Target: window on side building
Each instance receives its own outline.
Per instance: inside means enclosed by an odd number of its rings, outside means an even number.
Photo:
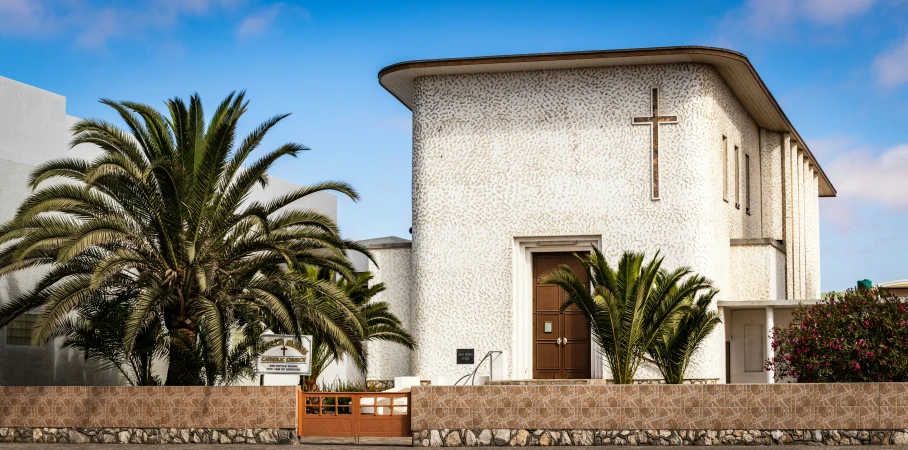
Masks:
[[[27,346],[31,345],[31,338],[33,329],[38,317],[38,313],[27,313],[20,316],[9,323],[7,327],[6,340],[6,345]]]
[[[736,145],[734,148],[735,180],[735,207],[740,209],[740,166],[739,147]]]
[[[745,154],[745,210],[746,214],[750,215],[751,201],[751,174],[750,159],[748,154]]]
[[[728,142],[727,138],[724,134],[722,137],[722,148],[721,150],[722,154],[721,158],[722,164],[722,180],[723,184],[722,189],[723,201],[728,202],[728,181],[729,176],[728,171]]]

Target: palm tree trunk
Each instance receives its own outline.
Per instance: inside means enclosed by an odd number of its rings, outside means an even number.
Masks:
[[[170,339],[168,359],[168,370],[165,385],[170,386],[201,386],[205,384],[201,373],[201,366],[198,362],[195,348],[197,337],[197,333],[192,324],[182,320],[179,314],[175,314],[166,321],[170,335]]]

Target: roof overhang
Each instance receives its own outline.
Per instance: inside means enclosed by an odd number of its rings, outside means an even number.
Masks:
[[[745,55],[727,49],[693,46],[637,49],[550,53],[445,59],[407,61],[385,67],[378,74],[380,84],[406,106],[412,110],[414,79],[424,76],[567,69],[618,66],[679,63],[698,63],[707,64],[715,68],[759,126],[769,130],[788,132],[799,148],[803,150],[819,174],[819,197],[835,197],[836,191],[814,156]]]
[[[908,279],[904,279],[902,280],[898,280],[880,283],[878,287],[891,289],[898,288],[908,288]]]
[[[721,300],[717,301],[717,306],[722,307],[728,310],[744,310],[763,309],[770,307],[781,309],[795,309],[802,305],[807,306],[823,302],[823,299],[803,299],[801,300]]]

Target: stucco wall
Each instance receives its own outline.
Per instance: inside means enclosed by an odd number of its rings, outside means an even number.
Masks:
[[[767,300],[777,300],[784,299],[785,292],[784,287],[784,254],[772,245],[764,244],[756,244],[754,245],[731,245],[730,250],[730,269],[731,276],[730,291],[726,296],[729,300],[738,301]]]
[[[686,265],[714,279],[724,292],[728,292],[729,240],[733,233],[760,235],[759,201],[753,202],[751,217],[721,201],[721,135],[725,133],[752,154],[752,180],[759,180],[759,162],[756,155],[756,129],[711,67],[693,64],[670,65],[427,77],[416,80],[414,107],[414,198],[413,291],[415,332],[422,348],[414,356],[414,371],[423,377],[459,374],[454,363],[455,348],[475,348],[478,356],[489,350],[509,350],[512,327],[512,252],[515,237],[602,235],[603,250],[613,259],[625,250],[663,253],[667,267]],[[652,201],[649,193],[651,129],[631,124],[632,117],[645,115],[650,107],[650,88],[660,87],[660,114],[677,115],[679,123],[660,127],[660,169],[662,200]],[[691,369],[691,377],[716,378],[722,373],[720,332]]]
[[[724,149],[721,138],[726,135],[728,148],[727,166],[729,187],[728,194],[728,202],[716,203],[727,221],[729,238],[762,238],[761,221],[762,207],[761,196],[761,160],[759,128],[719,75],[713,70],[704,71],[703,95],[711,100],[712,106],[706,119],[712,122],[713,129],[707,137],[718,151],[710,152],[719,156]],[[711,180],[711,199],[721,198],[721,184],[724,178],[720,172],[717,177]],[[747,213],[746,156],[750,156],[750,212]],[[735,158],[735,146],[739,148],[737,160]],[[721,168],[721,158],[718,165]]]
[[[0,223],[13,218],[20,203],[30,192],[27,186],[28,177],[37,165],[47,160],[67,156],[69,127],[75,119],[65,115],[65,97],[5,78],[0,77],[0,180],[4,181],[0,193]],[[115,371],[97,371],[95,365],[85,363],[81,353],[58,348],[59,339],[52,344],[37,348],[29,346],[9,345],[6,338],[7,329],[0,329],[0,379],[0,385],[106,385],[123,383]],[[0,305],[32,288],[44,272],[38,268],[0,278]],[[74,153],[88,156],[97,151],[89,146],[80,146]]]
[[[761,237],[779,240],[784,240],[784,213],[782,175],[782,153],[783,137],[782,133],[760,129],[761,178],[762,226]]]
[[[818,195],[818,176],[815,168],[810,164],[805,152],[787,137],[783,141],[782,149],[783,189],[785,214],[784,225],[786,256],[787,295],[789,299],[816,299],[820,297],[820,266]]]
[[[410,292],[411,248],[405,247],[371,249],[375,262],[369,261],[369,269],[375,276],[372,283],[384,283],[387,289],[375,297],[375,301],[388,302],[391,311],[400,319],[404,327],[408,330],[412,330]],[[397,343],[375,341],[368,343],[368,379],[392,379],[399,376],[408,376],[412,374],[411,365],[411,351]]]

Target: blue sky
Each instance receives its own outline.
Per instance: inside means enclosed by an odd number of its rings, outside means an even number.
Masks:
[[[101,97],[139,101],[161,106],[164,99],[199,92],[210,105],[232,90],[246,89],[252,102],[246,125],[250,127],[278,112],[294,113],[270,137],[266,149],[287,141],[302,142],[314,149],[300,158],[281,162],[272,174],[301,184],[326,179],[348,180],[363,194],[361,203],[341,202],[339,221],[346,235],[355,239],[392,235],[410,238],[410,112],[377,84],[376,72],[388,64],[410,59],[678,45],[722,46],[746,53],[839,190],[839,198],[821,200],[822,289],[844,289],[863,277],[878,282],[908,277],[908,232],[908,119],[902,112],[908,110],[908,2],[897,0],[827,0],[591,2],[545,1],[457,2],[276,2],[249,0],[147,0],[142,2],[74,0],[0,0],[0,75],[66,96],[69,115],[114,119],[96,100]]]

